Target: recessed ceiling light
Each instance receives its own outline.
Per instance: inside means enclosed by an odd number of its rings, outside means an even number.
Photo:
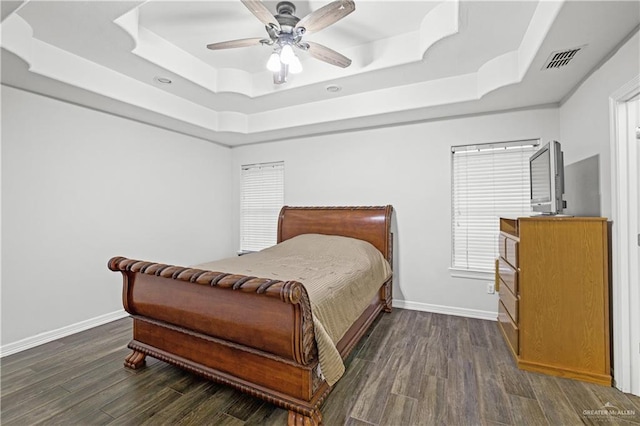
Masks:
[[[172,82],[172,80],[166,77],[161,77],[157,76],[153,79],[157,82],[163,84],[171,84]]]
[[[331,93],[335,93],[341,91],[342,88],[340,86],[334,85],[329,85],[325,87],[326,91],[330,92]]]

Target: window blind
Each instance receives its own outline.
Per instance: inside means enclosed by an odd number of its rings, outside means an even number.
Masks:
[[[257,251],[276,244],[277,236],[277,223],[280,210],[284,204],[284,162],[254,164],[241,166],[240,244],[240,251]]]
[[[526,140],[491,144],[471,145],[452,147],[452,267],[458,269],[490,272],[494,270],[494,263],[498,253],[499,217],[503,216],[510,217],[526,216],[531,214],[530,200],[529,157],[536,151],[539,140]]]

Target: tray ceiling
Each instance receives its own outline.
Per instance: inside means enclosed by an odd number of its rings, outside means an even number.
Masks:
[[[640,24],[640,2],[621,1],[388,1],[356,0],[356,11],[322,31],[304,36],[305,40],[320,43],[350,57],[354,63],[344,70],[299,53],[304,69],[283,85],[274,85],[265,65],[272,49],[267,46],[211,51],[205,45],[226,40],[267,36],[263,25],[239,0],[219,1],[2,1],[2,83],[231,146],[451,116],[559,103]],[[582,47],[566,67],[542,70],[551,52]],[[294,1],[299,18],[329,2]],[[274,13],[277,2],[263,2]],[[338,86],[339,92],[329,92],[327,86]],[[171,84],[160,84],[161,79],[171,79]]]

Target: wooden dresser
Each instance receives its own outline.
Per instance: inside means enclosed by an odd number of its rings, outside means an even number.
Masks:
[[[516,219],[500,218],[499,258],[496,263],[496,284],[500,296],[498,322],[503,335],[515,358],[519,368],[559,376],[567,377],[610,386],[612,378],[610,368],[608,227],[606,218],[562,217],[524,217]]]

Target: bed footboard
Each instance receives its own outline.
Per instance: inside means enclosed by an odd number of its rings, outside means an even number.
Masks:
[[[304,286],[300,282],[272,280],[142,261],[118,257],[109,260],[109,269],[123,273],[123,304],[126,311],[135,316],[147,317],[192,330],[212,337],[234,342],[259,350],[263,350],[306,366],[316,358],[316,351],[310,303]]]
[[[318,378],[317,369],[318,362],[310,303],[304,286],[298,282],[272,280],[115,257],[108,262],[108,268],[123,274],[123,304],[134,320],[134,335],[129,347],[134,351],[125,359],[125,367],[136,369],[143,365],[147,354],[222,383],[233,386],[289,409],[316,415],[314,408],[328,388],[325,382]]]

